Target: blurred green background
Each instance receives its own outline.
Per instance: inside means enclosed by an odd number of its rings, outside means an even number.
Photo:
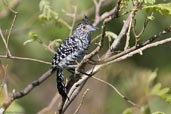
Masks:
[[[143,52],[143,55],[136,55],[123,61],[110,65],[101,71],[96,76],[101,78],[113,84],[126,96],[133,101],[144,106],[144,108],[149,107],[151,112],[160,111],[166,114],[170,114],[171,112],[170,104],[165,102],[164,100],[156,96],[147,97],[147,93],[145,87],[148,79],[152,73],[157,72],[157,76],[153,83],[155,84],[159,82],[161,83],[163,87],[171,87],[171,52],[170,54],[171,47],[171,43],[149,49]],[[33,42],[23,46],[24,42],[30,39],[29,32],[35,32],[43,42],[47,44],[56,39],[65,39],[69,35],[70,31],[67,27],[60,23],[55,21],[56,20],[43,21],[39,19],[40,12],[39,5],[40,1],[36,0],[18,0],[20,1],[16,9],[15,9],[18,13],[16,21],[9,41],[9,45],[12,55],[17,56],[34,58],[46,61],[51,62],[53,54],[50,52],[37,42]],[[90,90],[87,95],[86,99],[79,113],[84,114],[122,114],[126,108],[131,107],[131,105],[126,102],[119,96],[108,86],[91,78],[84,89],[89,88]],[[9,90],[21,90],[28,84],[37,78],[47,70],[51,66],[41,63],[28,61],[5,59],[0,58],[3,65],[8,65],[8,80]],[[24,110],[25,114],[33,114],[47,106],[57,91],[56,87],[55,76],[50,78],[34,90],[28,95],[16,101],[19,106]],[[80,1],[82,0],[51,0],[49,3],[53,10],[57,13],[59,18],[63,19],[71,25],[72,23],[72,18],[68,18],[65,12],[69,12],[71,13],[74,11],[72,5],[77,6],[77,16],[82,17],[88,14],[92,22],[94,18],[94,5],[92,0]],[[155,13],[155,21],[150,22],[143,35],[141,41],[143,41],[171,24],[171,17]],[[118,34],[123,24],[123,21],[127,15],[117,19],[113,19],[107,26],[107,30]],[[9,12],[6,16],[0,18],[0,26],[3,31],[9,30],[14,16],[14,14]],[[136,16],[137,21],[136,30],[140,31],[143,25],[144,19],[149,14],[140,10]],[[101,8],[101,13],[108,11],[115,6],[115,2],[111,0],[106,0],[105,6]],[[73,113],[81,98],[78,98],[67,112],[69,114]],[[0,40],[0,54],[5,55],[5,49],[2,40]],[[0,3],[0,11],[6,10],[6,9],[1,0]],[[100,33],[100,30],[93,35],[93,38]],[[170,36],[165,36],[160,38],[161,40]],[[101,23],[97,26],[101,29]],[[8,0],[9,4],[14,1]],[[136,108],[135,113],[139,114]],[[159,0],[158,2],[163,2],[163,0]],[[79,19],[76,24],[80,21]],[[106,42],[106,47],[108,46]]]

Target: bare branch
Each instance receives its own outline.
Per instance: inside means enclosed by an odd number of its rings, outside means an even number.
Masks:
[[[99,24],[100,22],[109,17],[110,17],[114,18],[118,16],[118,13],[120,8],[121,0],[118,0],[116,6],[112,9],[110,11],[103,13],[100,17],[99,11],[100,13],[100,9],[99,9],[101,6],[104,0],[100,0],[100,1],[97,5],[97,1],[96,3],[95,0],[94,1],[96,9],[95,14],[95,20],[93,24],[95,26]]]
[[[152,37],[148,38],[148,40],[143,43],[136,46],[131,47],[131,48],[124,51],[111,57],[107,59],[105,59],[98,63],[100,64],[104,64],[102,63],[108,62],[112,60],[116,59],[133,51],[139,48],[147,45],[151,43],[161,36],[165,34],[171,33],[171,26],[170,26],[166,28],[157,34],[153,35]],[[98,64],[97,62],[96,64]]]
[[[32,82],[32,83],[28,85],[21,91],[17,92],[13,92],[12,95],[7,98],[4,102],[0,108],[0,113],[2,111],[3,114],[4,112],[12,102],[16,99],[17,99],[21,98],[25,96],[29,93],[36,87],[42,83],[48,78],[51,76],[53,76],[51,75],[55,72],[51,69],[50,69],[42,75],[36,80]]]
[[[50,64],[52,63],[48,62],[42,60],[31,58],[22,57],[16,56],[11,56],[13,55],[9,56],[5,55],[0,55],[0,58],[4,58],[17,60],[21,60],[30,61],[37,62],[45,64]]]
[[[133,56],[134,55],[140,53],[145,50],[150,48],[158,46],[162,44],[164,44],[170,42],[171,42],[171,38],[168,38],[166,39],[152,43],[144,46],[140,48],[128,53],[128,54],[122,56],[111,61],[103,64],[106,65],[116,62],[126,59]]]
[[[153,35],[153,36],[143,43],[143,45],[146,45],[152,42],[161,36],[165,34],[171,33],[171,26],[170,26],[166,28],[162,31],[157,34]]]
[[[6,54],[7,56],[11,56],[10,49],[9,51],[8,45],[4,36],[0,27],[0,34],[4,44],[6,49]]]
[[[126,36],[126,41],[124,49],[125,50],[129,48],[130,37],[130,33],[132,25],[132,23],[133,19],[132,19],[129,24],[129,26]]]
[[[143,34],[150,20],[151,19],[146,18],[144,22],[143,27],[139,33],[137,34],[136,35],[135,28],[136,20],[134,20],[135,22],[135,24],[133,24],[133,33],[136,39],[137,40],[139,40],[141,35]],[[151,17],[153,14],[152,12]],[[137,41],[135,42],[137,43]]]
[[[88,74],[92,74],[90,75],[88,76],[84,74],[85,75],[82,75],[80,80],[79,80],[75,83],[74,84],[71,88],[68,94],[68,95],[70,99],[69,101],[67,100],[66,100],[64,105],[63,106],[61,110],[62,110],[62,114],[64,113],[69,106],[79,93],[87,81],[91,76],[92,75],[94,75],[96,72],[97,74],[97,72],[102,66],[103,65],[99,65],[95,67],[93,67],[93,70],[91,69],[86,72]]]
[[[136,12],[137,12],[136,8],[135,10],[132,10],[132,11],[125,22],[124,23],[123,27],[122,27],[121,31],[118,36],[113,42],[110,48],[109,50],[108,48],[108,50],[103,58],[107,58],[107,57],[111,56],[112,52],[117,49],[123,37],[124,37],[128,30],[130,23],[134,17]]]
[[[15,14],[10,28],[9,31],[6,42],[7,42],[7,47],[8,45],[9,39],[11,35],[12,31],[12,30],[14,26],[15,20],[16,22],[17,13],[15,11]],[[7,54],[8,54],[8,53],[7,52]]]
[[[100,0],[97,4],[97,1],[95,0],[93,0],[95,7],[95,20],[99,20],[100,18],[100,9],[104,1],[105,0]]]

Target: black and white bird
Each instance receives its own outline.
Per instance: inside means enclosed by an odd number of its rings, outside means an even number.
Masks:
[[[67,94],[67,90],[65,85],[63,71],[65,69],[74,68],[74,64],[75,65],[80,61],[82,60],[86,53],[90,45],[91,39],[91,33],[97,29],[95,26],[91,25],[91,24],[87,17],[85,16],[81,23],[79,24],[73,32],[73,34],[66,39],[58,48],[52,61],[52,69],[57,71],[57,86],[59,94],[61,95],[63,99],[64,99],[68,98]]]

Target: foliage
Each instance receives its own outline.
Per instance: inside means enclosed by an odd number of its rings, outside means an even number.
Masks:
[[[144,9],[148,11],[149,13],[149,11],[154,12],[158,12],[163,15],[171,15],[171,3],[167,3],[163,4],[159,4],[151,5],[147,5],[143,6],[142,10],[143,9]]]
[[[154,86],[151,90],[150,94],[153,95],[159,96],[160,97],[166,101],[164,102],[167,102],[171,104],[171,99],[170,88],[166,87],[167,88],[161,88],[162,84],[161,86],[161,83],[158,83],[155,85]]]
[[[48,0],[41,0],[39,4],[40,11],[42,12],[39,16],[40,19],[43,20],[49,21],[49,20],[53,19],[57,20],[58,18],[58,14],[54,11],[51,9],[50,4]]]
[[[160,83],[155,83],[156,77],[157,79],[157,70],[153,71],[149,76],[146,77],[148,77],[147,81],[145,85],[146,85],[145,89],[144,89],[146,94],[145,94],[146,96],[144,97],[150,98],[154,96],[157,96],[165,101],[165,102],[170,103],[171,103],[170,98],[171,100],[171,93],[170,88],[166,87],[165,88],[161,88],[162,86],[162,84]],[[151,99],[148,99],[147,103],[146,103],[142,105],[141,105],[140,109],[142,109],[137,113],[148,114],[166,114],[163,112],[159,111],[151,112],[150,108],[149,103]],[[134,107],[130,107],[130,108],[125,109],[122,114],[135,114],[135,109]]]
[[[29,32],[29,35],[30,39],[25,41],[23,44],[24,45],[35,42],[37,42],[43,46],[47,45],[45,44],[44,43],[41,39],[42,38],[38,38],[40,37],[34,32]],[[59,46],[62,41],[61,39],[56,39],[52,41],[48,44],[48,47],[50,47],[50,49],[54,49]]]
[[[144,2],[146,4],[153,4],[157,1],[155,0],[139,0],[137,1]]]

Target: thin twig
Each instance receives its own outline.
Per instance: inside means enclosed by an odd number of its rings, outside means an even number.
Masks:
[[[10,49],[9,51],[8,45],[2,32],[1,27],[0,29],[0,34],[4,44],[6,49],[6,54],[7,56],[11,56]]]
[[[132,20],[134,19],[132,19],[129,24],[129,26],[128,30],[126,34],[126,41],[124,49],[125,50],[129,48],[130,36],[130,32],[132,25]]]
[[[85,98],[86,94],[88,93],[89,89],[85,89],[87,90],[83,93],[81,101],[77,108],[73,114],[77,114],[81,107]]]
[[[15,0],[11,5],[12,6],[7,5],[10,3],[6,3],[9,1],[5,0],[2,0],[4,5],[8,8],[9,11],[15,14],[16,14],[18,13],[14,10],[12,9],[14,8],[18,5],[20,1],[19,0]]]
[[[52,63],[41,60],[32,58],[21,57],[17,56],[10,56],[4,55],[0,55],[0,58],[4,58],[17,60],[21,60],[30,61],[37,62],[45,64],[50,64]]]
[[[122,0],[118,0],[116,5],[117,6],[113,7],[114,8],[109,11],[104,13],[100,16],[97,16],[97,18],[95,18],[95,20],[93,24],[95,27],[97,25],[102,21],[107,18],[111,16],[113,18],[117,17],[119,12],[120,6]],[[97,9],[95,13],[97,12],[98,13]],[[104,0],[100,0],[102,1]],[[96,13],[95,15],[97,15]],[[95,2],[94,1],[94,3],[95,3]]]
[[[54,55],[55,53],[55,51],[49,47],[49,46],[44,43],[42,43],[42,46],[46,49],[53,53]]]
[[[144,22],[143,27],[139,33],[137,34],[135,31],[135,29],[136,19],[135,22],[133,25],[133,30],[132,28],[133,32],[133,33],[137,41],[136,42],[137,45],[137,42],[140,38],[141,36],[144,32],[150,20],[151,19],[146,18]],[[153,14],[152,12],[151,17]]]
[[[105,0],[100,0],[98,3],[97,0],[93,0],[95,7],[95,20],[99,20],[100,18],[100,9],[104,1]]]
[[[101,34],[98,35],[94,38],[91,40],[91,45],[93,43],[101,37]],[[96,44],[96,43],[95,42],[95,44]]]
[[[44,48],[48,50],[54,54],[55,54],[55,51],[54,50],[49,47],[51,46],[46,45],[41,39],[41,37],[40,39],[37,35],[36,37],[37,37],[36,41],[44,47]],[[24,43],[24,45],[25,45],[25,44]]]
[[[92,76],[92,78],[101,82],[107,85],[113,89],[117,94],[127,102],[136,107],[140,108],[141,107],[137,105],[137,104],[130,100],[126,97],[113,85],[99,78]]]
[[[146,45],[152,42],[161,36],[165,34],[171,33],[171,26],[170,26],[166,28],[157,34],[153,35],[153,36],[143,43],[143,45]]]
[[[14,26],[15,20],[16,22],[17,13],[15,11],[14,15],[15,14],[10,28],[7,36],[6,43],[7,41],[7,47],[9,42],[9,41],[12,31],[12,30]],[[7,54],[8,54],[8,53],[7,52]]]
[[[109,50],[108,48],[108,50],[103,58],[107,58],[107,57],[111,56],[112,52],[116,50],[118,47],[122,39],[126,34],[128,30],[130,22],[131,22],[134,17],[136,12],[137,12],[137,9],[136,9],[132,11],[125,22],[124,23],[124,24],[118,36],[113,42],[110,48]]]
[[[121,31],[116,39],[115,39],[110,47],[104,55],[102,59],[105,59],[111,56],[113,52],[117,49],[122,39],[125,35],[126,34],[129,27],[130,19],[131,21],[134,16],[134,12],[132,12],[124,23],[123,27],[122,27]]]

